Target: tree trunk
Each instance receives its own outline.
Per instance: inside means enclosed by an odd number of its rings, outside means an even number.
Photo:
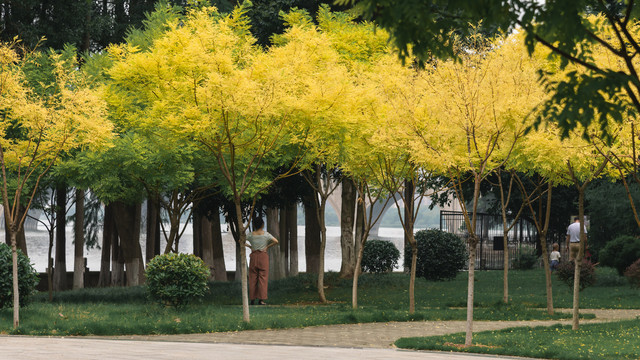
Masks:
[[[101,263],[98,284],[99,287],[105,287],[111,285],[111,252],[114,235],[113,208],[111,205],[106,205],[104,209],[103,230],[103,236],[101,256]]]
[[[84,288],[85,263],[84,258],[84,211],[85,191],[81,189],[76,189],[76,206],[74,226],[74,266],[73,289],[77,289]]]
[[[240,253],[240,271],[242,295],[243,321],[247,323],[250,321],[249,307],[248,290],[247,265],[246,258],[246,229],[243,223],[241,207],[241,199],[237,197],[234,198],[238,233],[238,245]],[[236,274],[238,273],[238,269],[236,269]]]
[[[202,219],[203,215],[194,213],[193,216],[192,226],[193,230],[193,234],[192,238],[193,242],[193,254],[198,257],[202,259],[203,258],[202,247]]]
[[[226,267],[224,259],[224,252],[222,240],[220,216],[218,207],[216,206],[211,216],[212,248],[213,257],[214,275],[214,279],[217,281],[228,281],[227,276]]]
[[[317,274],[319,270],[319,256],[321,239],[320,236],[320,226],[317,219],[316,210],[313,199],[308,199],[305,202],[305,246],[306,272]]]
[[[55,256],[54,274],[53,283],[54,291],[61,291],[67,289],[66,276],[66,201],[67,189],[65,185],[58,185],[56,192],[56,233]]]
[[[25,256],[28,256],[26,241],[25,230],[23,225],[16,233],[16,242],[17,249],[21,250]],[[10,240],[11,236],[10,230],[5,219],[5,240],[7,245],[11,246]],[[20,213],[17,217],[20,218],[24,215],[24,207],[20,206]]]
[[[509,283],[508,281],[509,267],[509,259],[508,236],[508,230],[506,230],[506,224],[503,224],[503,283],[503,302],[508,305],[509,299],[508,295],[509,291],[508,287]]]
[[[353,276],[355,267],[355,258],[354,227],[356,204],[356,186],[350,178],[343,178],[342,183],[341,220],[341,237],[340,239],[342,259],[340,273],[340,277],[345,278],[350,278]]]
[[[288,218],[287,213],[287,207],[282,207],[279,211],[279,232],[280,236],[279,243],[281,259],[281,265],[283,269],[283,277],[287,277],[289,273],[289,263],[290,259],[289,250],[289,235],[287,221]]]
[[[573,309],[572,330],[579,330],[579,307],[580,285],[580,277],[582,265],[582,261],[584,256],[585,245],[584,220],[584,191],[586,186],[578,186],[579,198],[579,204],[580,234],[579,251],[577,257],[574,262],[575,266],[573,296]]]
[[[152,196],[147,199],[147,220],[146,224],[147,228],[146,230],[147,234],[146,239],[146,259],[147,263],[157,255],[160,253],[160,221],[159,202]]]
[[[123,253],[121,245],[121,241],[116,224],[115,219],[115,208],[112,214],[113,214],[112,222],[113,228],[112,249],[112,265],[111,282],[111,286],[125,286],[125,262]]]
[[[282,254],[280,246],[273,246],[268,250],[269,260],[269,279],[276,280],[284,278],[284,265],[282,262]],[[280,241],[282,241],[281,236],[279,222],[278,218],[279,212],[277,208],[268,208],[266,211],[266,217],[267,229],[274,237]]]
[[[470,236],[469,243],[469,258],[468,281],[467,311],[466,331],[465,342],[465,346],[472,346],[473,328],[474,295],[475,275],[476,248],[477,250],[477,239],[475,234]]]
[[[553,302],[552,287],[551,272],[549,264],[549,256],[547,253],[547,236],[548,226],[550,219],[551,210],[552,192],[553,187],[551,182],[549,182],[548,188],[544,228],[542,231],[539,231],[539,238],[543,254],[543,260],[545,271],[545,278],[547,298],[547,311],[549,315],[553,315],[554,311]]]
[[[415,219],[414,215],[415,205],[414,203],[415,189],[413,182],[409,180],[405,180],[404,185],[404,224],[404,246],[408,246],[411,248],[412,252],[409,292],[409,314],[415,314],[415,279],[417,260],[417,244],[414,235],[414,229]]]
[[[114,201],[114,217],[120,239],[120,244],[124,258],[126,270],[126,276],[127,286],[134,286],[141,285],[144,281],[144,264],[141,251],[139,235],[140,235],[140,204],[128,205],[121,201]]]
[[[12,252],[12,275],[13,297],[13,326],[16,330],[19,326],[19,311],[20,307],[19,300],[19,289],[18,274],[17,237],[16,230],[10,229],[10,240]],[[4,225],[13,227],[12,223]]]
[[[319,252],[318,271],[318,279],[317,283],[319,299],[322,303],[326,303],[327,301],[324,290],[324,269],[325,251],[327,238],[326,231],[325,218],[325,214],[326,198],[323,197],[320,203],[320,206],[318,214],[319,222],[321,233],[321,239]]]
[[[214,279],[215,270],[213,250],[212,223],[206,216],[202,216],[200,221],[200,225],[201,229],[200,234],[202,259],[210,271],[209,279],[212,280]],[[200,217],[199,215],[193,214],[195,220],[195,217]]]
[[[287,225],[289,236],[290,263],[289,266],[289,276],[297,276],[299,272],[298,257],[297,213],[297,206],[298,205],[294,204],[289,206],[287,213]]]
[[[356,264],[354,270],[352,285],[352,307],[354,310],[358,308],[358,280],[361,273],[361,264],[363,253],[364,246],[361,239],[358,239],[358,243],[360,244],[356,258]]]

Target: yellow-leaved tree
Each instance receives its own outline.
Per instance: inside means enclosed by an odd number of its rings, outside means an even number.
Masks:
[[[348,81],[325,37],[319,36],[309,24],[294,26],[267,52],[254,44],[255,40],[250,34],[246,6],[240,6],[228,15],[219,14],[215,8],[204,7],[192,10],[180,21],[173,20],[166,23],[166,31],[159,33],[149,48],[143,51],[129,44],[110,48],[114,63],[109,73],[118,90],[111,101],[119,115],[142,131],[160,132],[197,146],[203,154],[215,160],[220,189],[234,202],[240,257],[239,271],[242,284],[243,320],[249,322],[246,258],[246,233],[249,219],[243,217],[243,206],[249,204],[251,216],[258,198],[265,189],[279,179],[293,174],[306,149],[311,127],[328,123],[345,113],[341,107]]]
[[[460,61],[444,61],[431,63],[419,76],[425,95],[415,112],[415,116],[405,122],[413,134],[409,144],[412,161],[432,172],[444,175],[450,179],[462,211],[465,223],[464,234],[468,240],[469,262],[467,308],[466,345],[472,345],[474,287],[477,244],[479,240],[477,230],[477,211],[481,184],[492,173],[505,165],[516,143],[522,138],[526,125],[525,118],[540,99],[540,94],[534,72],[521,69],[535,69],[535,62],[522,52],[514,37],[498,37],[490,40],[477,33],[464,40],[458,39],[457,47]],[[466,198],[463,187],[466,182],[473,184],[472,198]]]
[[[98,91],[91,89],[74,59],[65,59],[58,54],[52,52],[48,55],[53,68],[53,81],[49,83],[39,83],[40,87],[47,87],[49,91],[36,92],[28,84],[25,77],[25,68],[40,54],[21,48],[19,52],[15,43],[0,43],[0,140],[0,164],[2,168],[2,204],[4,208],[5,223],[12,249],[13,273],[13,292],[14,306],[13,321],[14,327],[19,327],[19,297],[17,265],[16,235],[22,227],[39,185],[40,180],[64,155],[75,149],[105,146],[105,141],[111,137],[112,126],[106,119],[106,106]],[[21,204],[25,208],[20,211]]]

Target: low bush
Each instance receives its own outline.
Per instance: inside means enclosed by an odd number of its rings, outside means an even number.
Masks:
[[[638,259],[631,265],[625,270],[624,275],[634,287],[640,287],[640,259]]]
[[[400,253],[394,244],[388,241],[380,240],[371,240],[366,242],[363,251],[362,263],[361,264],[364,272],[377,273],[383,273],[392,271],[397,264],[400,256]]]
[[[454,279],[459,271],[463,269],[466,263],[467,257],[467,252],[466,245],[460,237],[450,233],[436,229],[416,231],[415,237],[417,244],[418,251],[417,255],[416,276],[423,277],[427,280],[438,281]],[[405,246],[405,266],[411,268],[411,246]]]
[[[595,265],[590,261],[584,258],[583,260],[580,272],[580,291],[596,283]],[[555,272],[559,279],[572,289],[573,289],[574,283],[575,265],[573,261],[564,261],[559,264]]]
[[[209,269],[199,257],[191,254],[182,254],[171,253],[156,256],[148,263],[146,271],[146,284],[149,295],[152,299],[162,304],[177,307],[184,305],[197,298],[203,297],[208,289],[208,279],[210,275]]]
[[[12,252],[11,247],[4,243],[0,243],[0,309],[5,308],[13,307],[13,272]],[[39,282],[38,272],[33,267],[30,262],[28,257],[18,250],[18,282],[19,300],[20,306],[24,306],[28,304],[29,297],[35,293],[36,287]]]
[[[624,272],[634,261],[640,258],[640,238],[634,237],[635,236],[622,235],[607,243],[599,253],[599,257],[600,263],[604,266],[609,266],[615,268],[621,276]]]

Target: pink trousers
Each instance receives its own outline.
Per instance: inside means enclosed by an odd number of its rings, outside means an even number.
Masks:
[[[267,300],[269,265],[269,257],[267,252],[259,251],[254,251],[250,254],[249,275],[249,299],[252,300],[258,299]]]

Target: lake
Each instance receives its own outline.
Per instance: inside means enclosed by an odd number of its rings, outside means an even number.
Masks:
[[[26,231],[27,247],[30,259],[36,270],[40,272],[46,272],[48,248],[48,232],[39,229],[35,231]],[[330,225],[327,229],[327,242],[325,254],[325,271],[339,271],[341,264],[340,235],[340,227]],[[401,269],[403,255],[403,228],[389,228],[381,227],[377,238],[393,242],[400,251],[401,255],[397,269]],[[226,271],[235,271],[235,243],[230,233],[222,232],[225,258]],[[67,271],[73,271],[74,250],[73,245],[73,226],[67,226],[66,231],[67,242],[66,253],[66,263]],[[101,249],[95,248],[89,250],[85,249],[85,256],[87,260],[87,265],[90,271],[99,271],[100,265]],[[194,229],[189,224],[180,240],[179,251],[183,253],[193,253],[192,233]],[[304,236],[298,236],[299,270],[303,271],[306,269]],[[141,236],[142,253],[145,254],[145,234]],[[304,234],[304,226],[298,226],[298,234]],[[4,231],[2,231],[0,237],[4,242]],[[167,242],[161,241],[161,250]],[[99,233],[100,242],[103,234]]]

